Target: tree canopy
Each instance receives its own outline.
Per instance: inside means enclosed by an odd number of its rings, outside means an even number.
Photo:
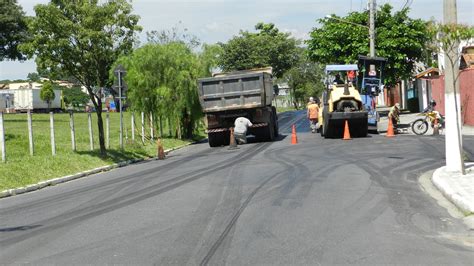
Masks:
[[[88,95],[82,91],[80,87],[76,86],[71,87],[73,88],[67,88],[63,89],[63,97],[65,104],[70,105],[74,107],[79,107],[85,105],[89,100],[90,99]]]
[[[297,49],[299,42],[294,38],[290,37],[290,34],[281,32],[271,23],[258,23],[254,28],[259,32],[253,33],[246,31],[241,31],[239,36],[235,36],[225,44],[221,44],[222,48],[222,52],[219,58],[219,66],[225,71],[241,70],[254,68],[265,67],[269,66],[273,67],[273,74],[279,78],[297,62]]]
[[[40,91],[40,99],[48,104],[48,108],[50,108],[51,101],[52,102],[55,98],[55,94],[54,92],[52,83],[48,81],[44,83]]]
[[[139,17],[132,14],[132,6],[125,0],[118,0],[110,1],[100,4],[98,0],[53,0],[48,4],[35,5],[36,15],[28,25],[31,38],[27,43],[20,47],[31,56],[35,55],[38,68],[40,73],[47,72],[51,74],[51,78],[66,76],[74,77],[78,82],[86,87],[97,114],[98,120],[99,138],[101,155],[105,156],[105,144],[103,131],[102,110],[102,102],[99,88],[112,86],[112,81],[109,77],[109,71],[116,60],[122,54],[131,52],[135,38],[135,31],[142,29],[137,25]]]
[[[127,70],[127,74],[124,78],[128,86],[128,100],[133,110],[145,112],[147,114],[153,113],[155,121],[158,117],[167,118],[177,123],[176,134],[179,137],[183,136],[187,138],[191,138],[194,130],[202,115],[198,96],[196,80],[203,71],[197,55],[183,42],[172,42],[164,44],[147,44],[135,50],[131,55],[122,57],[116,63],[121,64]]]
[[[396,12],[392,12],[393,7],[388,4],[383,4],[377,12],[375,22],[376,34],[375,45],[376,55],[387,58],[388,60],[384,73],[384,79],[386,84],[391,85],[395,84],[400,78],[405,78],[409,77],[414,69],[415,62],[423,61],[429,57],[426,52],[430,40],[432,36],[427,26],[431,22],[426,22],[420,19],[412,19],[408,17],[409,8],[405,8]],[[336,63],[356,63],[359,55],[367,55],[369,50],[368,27],[358,26],[329,18],[318,19],[321,27],[313,29],[310,35],[311,39],[307,41],[310,57],[313,61],[325,64]],[[352,12],[348,16],[340,18],[349,22],[361,25],[367,25],[369,18],[369,13],[368,12]]]
[[[286,72],[283,78],[283,80],[287,82],[292,91],[295,102],[294,101],[295,107],[298,107],[299,103],[306,102],[309,97],[319,97],[324,89],[323,77],[324,79],[324,71],[322,66],[318,63],[312,62],[308,59],[307,54],[307,50],[303,48],[300,48],[299,55],[299,59],[297,64]]]
[[[0,62],[6,59],[15,60],[22,60],[26,59],[25,57],[18,48],[18,45],[25,41],[28,35],[27,32],[27,18],[21,7],[17,2],[17,0],[2,0],[0,3]]]

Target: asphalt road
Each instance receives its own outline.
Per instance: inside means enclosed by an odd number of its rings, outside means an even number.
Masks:
[[[308,124],[302,111],[280,114],[281,138],[274,143],[249,143],[231,151],[226,147],[210,149],[206,143],[196,144],[172,153],[166,160],[141,163],[26,194],[0,200],[0,260],[1,264],[18,263],[49,264],[99,264],[220,265],[369,264],[373,265],[388,264],[460,264],[471,265],[474,260],[473,235],[460,220],[452,217],[419,187],[418,178],[420,174],[442,165],[444,144],[441,137],[421,136],[398,136],[394,139],[372,134],[367,138],[345,141],[337,139],[327,140],[308,132]],[[299,143],[290,146],[290,126],[296,123]]]

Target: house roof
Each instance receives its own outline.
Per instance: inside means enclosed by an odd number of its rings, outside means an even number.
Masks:
[[[419,73],[415,75],[415,78],[431,78],[439,75],[440,72],[438,68],[431,67],[427,69],[426,70]]]

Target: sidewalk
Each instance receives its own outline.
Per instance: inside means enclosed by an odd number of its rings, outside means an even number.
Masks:
[[[405,132],[401,134],[415,135],[414,134],[411,129],[411,123],[417,119],[422,118],[422,116],[419,116],[419,113],[402,112],[400,115],[400,121],[399,128],[405,129]],[[387,118],[388,111],[385,115],[382,110],[378,128],[380,133],[386,133],[388,125],[388,116]],[[462,130],[462,135],[467,135],[474,136],[474,126],[463,125]],[[427,132],[425,135],[433,135],[433,130],[430,125]],[[440,130],[440,135],[444,135],[444,130]]]
[[[443,195],[466,215],[474,215],[474,162],[466,162],[466,175],[462,175],[446,171],[446,167],[441,167],[435,170],[432,176],[431,180],[434,185]],[[400,135],[414,135],[411,129],[411,123],[417,119],[423,117],[416,113],[401,112],[400,117],[400,121],[399,128],[405,129],[405,132]],[[388,114],[389,108],[383,108],[377,109],[381,115],[378,128],[379,128],[379,132],[385,134],[388,126]],[[462,135],[467,136],[474,136],[474,126],[463,125],[462,130]],[[433,130],[430,126],[426,135],[433,135]],[[440,136],[445,134],[444,130],[440,130]],[[468,152],[473,153],[470,149]]]
[[[446,171],[446,167],[439,168],[434,172],[432,177],[432,181],[436,188],[440,190],[444,196],[458,207],[466,215],[474,215],[474,163],[466,163],[466,175],[462,175]]]

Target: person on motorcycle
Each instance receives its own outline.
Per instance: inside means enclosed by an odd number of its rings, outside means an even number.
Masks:
[[[426,112],[424,113],[434,111],[434,107],[436,106],[436,101],[432,99],[430,102],[429,106],[424,109],[423,112]]]

